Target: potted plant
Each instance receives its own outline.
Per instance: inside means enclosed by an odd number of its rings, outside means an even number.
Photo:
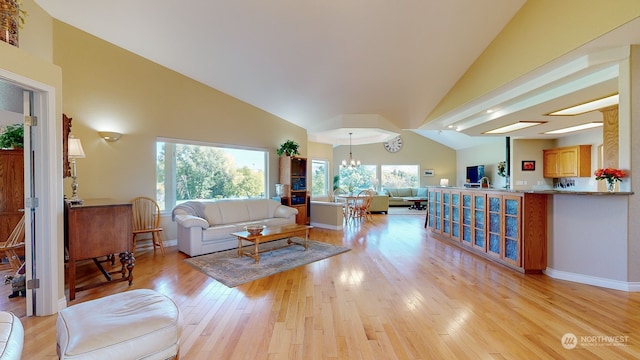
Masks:
[[[292,140],[288,140],[281,144],[279,149],[277,151],[277,155],[280,156],[284,155],[289,156],[299,155],[300,154],[298,150],[300,145],[296,142]]]
[[[19,149],[23,148],[24,132],[24,128],[22,124],[14,124],[12,125],[7,125],[4,130],[0,132],[0,149]]]
[[[22,4],[22,0],[0,0],[0,40],[8,43],[17,47],[18,45],[18,33],[20,28],[24,25],[27,14],[24,10],[20,8]]]

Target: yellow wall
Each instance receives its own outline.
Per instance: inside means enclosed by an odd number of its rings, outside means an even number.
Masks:
[[[32,0],[23,0],[21,8],[27,12],[27,16],[23,28],[19,30],[19,43],[20,49],[52,64],[53,43],[52,34],[52,25],[53,19],[39,6]]]
[[[155,137],[163,137],[256,147],[270,150],[269,189],[274,194],[278,176],[278,160],[274,150],[288,138],[299,142],[302,156],[307,154],[307,137],[306,130],[248,104],[172,71],[65,24],[54,20],[54,62],[63,68],[64,113],[72,118],[72,133],[81,140],[87,157],[78,161],[79,194],[81,198],[110,198],[122,201],[141,195],[155,197]],[[108,143],[98,136],[97,131],[116,131],[125,134],[118,142]],[[70,194],[68,179],[64,192]]]
[[[398,153],[389,153],[381,143],[362,145],[356,145],[352,146],[353,157],[357,160],[359,160],[365,165],[420,165],[420,187],[439,185],[440,178],[448,178],[451,183],[455,183],[456,175],[456,151],[446,146],[440,144],[415,133],[411,131],[404,131],[400,134],[403,140],[403,147]],[[349,145],[335,147],[333,153],[334,173],[339,173],[339,166],[342,160],[348,158],[349,154]],[[429,177],[422,176],[422,171],[426,169],[433,169],[435,172],[435,176]]]
[[[426,119],[427,122],[530,72],[539,67],[640,16],[640,1],[634,0],[554,0],[536,0],[526,2],[520,10],[506,26]]]

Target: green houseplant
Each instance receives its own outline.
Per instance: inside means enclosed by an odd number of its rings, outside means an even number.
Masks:
[[[24,128],[22,124],[15,124],[11,125],[7,125],[4,130],[0,132],[0,148],[4,149],[19,148],[23,148]]]
[[[292,140],[288,140],[284,142],[284,143],[280,145],[279,149],[277,149],[277,155],[280,156],[284,155],[289,156],[299,155],[300,154],[298,150],[300,145],[296,142]]]

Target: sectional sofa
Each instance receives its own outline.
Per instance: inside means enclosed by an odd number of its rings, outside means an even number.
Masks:
[[[415,197],[427,197],[427,188],[386,188],[380,193],[389,196],[389,206],[408,206],[412,205],[412,203],[404,201],[406,198]]]

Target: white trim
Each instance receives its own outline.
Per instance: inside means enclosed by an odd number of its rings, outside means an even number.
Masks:
[[[542,272],[552,278],[590,285],[628,292],[640,292],[640,282],[628,282],[597,277],[587,275],[568,272],[548,268]]]
[[[40,288],[35,290],[36,298],[35,310],[31,304],[27,304],[26,312],[28,316],[33,315],[41,316],[55,314],[60,308],[58,297],[65,294],[59,294],[59,277],[63,268],[63,260],[58,251],[58,243],[61,239],[62,232],[59,226],[62,222],[63,216],[62,201],[63,197],[62,180],[61,152],[57,144],[56,98],[55,88],[51,86],[8,71],[0,68],[0,80],[4,80],[34,92],[34,113],[38,118],[39,124],[34,132],[33,142],[37,144],[34,168],[36,175],[35,192],[39,198],[39,205],[36,209],[36,238],[35,243],[36,249],[37,276],[40,280]],[[27,280],[32,278],[30,266],[27,266]],[[30,258],[29,250],[25,255]]]
[[[321,223],[314,222],[310,222],[310,225],[315,227],[320,228],[340,231],[338,230],[343,230],[343,225],[336,226],[332,225],[325,224]]]

